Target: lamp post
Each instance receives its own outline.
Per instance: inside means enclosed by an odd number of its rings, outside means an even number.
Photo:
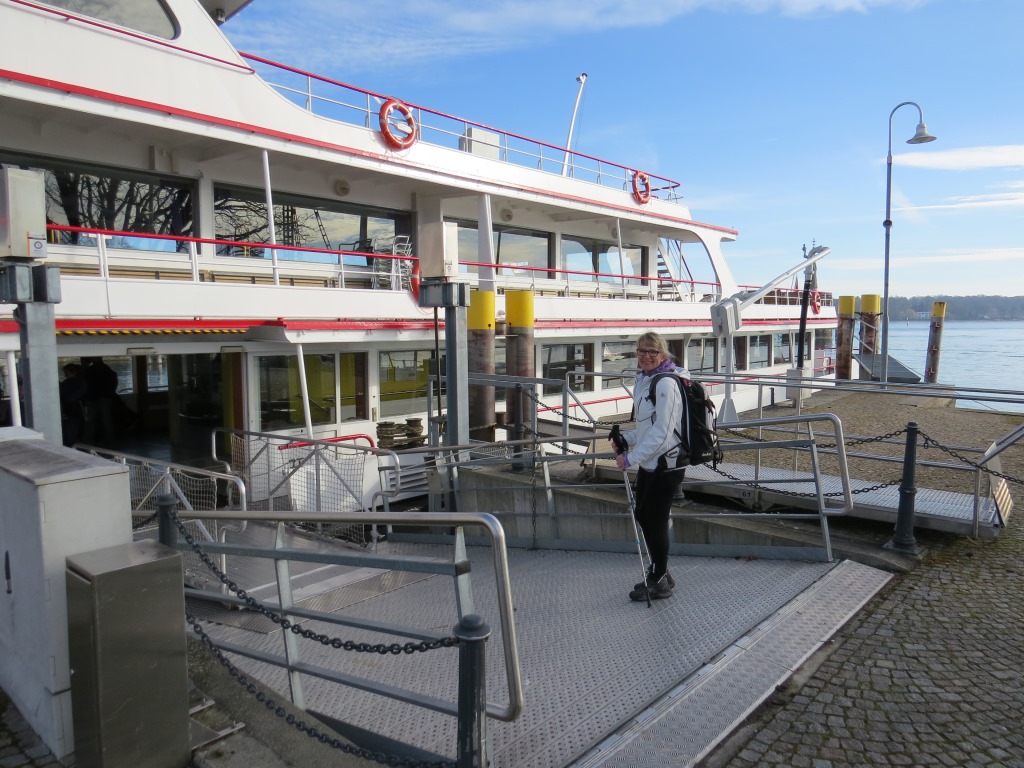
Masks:
[[[907,140],[907,144],[920,144],[934,141],[936,137],[928,133],[923,117],[923,113],[919,105],[911,101],[906,101],[897,105],[890,114],[889,121],[886,190],[886,202],[885,219],[883,223],[885,230],[884,269],[881,347],[882,363],[880,379],[883,384],[888,382],[888,341],[889,319],[888,315],[890,247],[891,215],[892,150],[892,122],[893,116],[898,109],[904,106],[911,105],[918,109],[919,119],[915,135]]]

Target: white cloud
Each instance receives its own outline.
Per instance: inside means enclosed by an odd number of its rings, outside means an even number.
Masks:
[[[902,153],[894,156],[894,165],[898,161],[898,165],[937,170],[973,170],[995,168],[1024,168],[1024,144],[1019,145],[985,146],[946,150]]]
[[[316,71],[397,69],[424,61],[458,58],[479,53],[533,47],[565,34],[658,26],[700,10],[728,13],[779,14],[792,17],[853,12],[863,13],[882,7],[913,9],[934,0],[655,0],[505,0],[489,3],[466,0],[393,0],[387,3],[388,13],[382,15],[379,5],[361,0],[291,0],[286,14],[256,5],[224,29],[240,49],[258,48],[269,57],[287,58],[295,65]],[[295,62],[295,52],[302,52],[302,61]]]

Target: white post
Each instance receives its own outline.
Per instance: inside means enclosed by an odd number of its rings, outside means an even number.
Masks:
[[[566,150],[562,173],[563,176],[568,175],[568,164],[571,153],[571,147],[574,127],[581,98],[585,82],[588,76],[587,73],[583,73],[576,78],[579,85],[578,91],[572,115],[569,132],[566,144]]]
[[[14,426],[22,426],[20,386],[19,385],[16,364],[16,353],[9,350],[6,354],[9,399],[9,405],[11,413],[11,424]]]
[[[269,158],[267,150],[262,150],[262,156],[266,203],[268,222],[268,228],[269,242],[271,246],[276,245],[276,237],[274,219],[274,210],[271,185],[269,162]],[[271,250],[273,281],[274,285],[279,285],[279,276],[277,250],[272,247]]]

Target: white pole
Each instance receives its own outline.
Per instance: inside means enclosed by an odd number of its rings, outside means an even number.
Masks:
[[[14,426],[22,426],[22,422],[20,398],[20,391],[16,366],[16,355],[14,351],[8,351],[6,354],[9,400],[9,404],[11,415],[11,424]]]
[[[588,76],[585,72],[576,78],[579,85],[578,91],[572,115],[566,146],[566,152],[563,165],[562,176],[568,175],[568,164],[571,153],[571,147],[575,123],[580,102],[585,83]]]
[[[305,368],[304,363],[303,344],[296,344],[299,377],[305,424],[308,439],[313,440],[313,430],[311,416],[311,410],[309,402],[309,395]]]
[[[262,150],[263,169],[268,225],[269,242],[271,246],[276,245],[276,237],[274,221],[274,210],[271,186],[269,162],[269,158],[267,150]],[[271,248],[273,280],[274,285],[279,285],[279,279],[277,249]]]

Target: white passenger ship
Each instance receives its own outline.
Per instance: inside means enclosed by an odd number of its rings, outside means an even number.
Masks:
[[[419,305],[420,279],[466,285],[470,306],[495,307],[479,328],[494,331],[493,368],[504,371],[507,296],[529,294],[535,376],[571,386],[576,416],[629,414],[630,398],[617,374],[632,369],[635,337],[645,329],[661,332],[694,376],[726,370],[726,340],[713,334],[711,306],[754,289],[737,283],[722,252],[736,231],[693,219],[679,183],[642,168],[610,162],[292,68],[234,49],[218,27],[244,6],[243,0],[0,1],[0,163],[4,168],[42,171],[45,181],[48,264],[59,266],[61,301],[54,307],[58,366],[98,356],[120,371],[119,392],[132,414],[119,437],[175,446],[180,460],[194,444],[207,448],[211,426],[327,438],[378,434],[378,423],[428,415],[430,359],[443,352],[444,316]],[[816,376],[831,376],[837,321],[832,294],[814,289],[811,294],[781,282],[744,309],[730,347],[736,373],[785,374],[801,356]],[[7,304],[0,318],[0,343],[9,363],[19,358],[19,329]],[[557,417],[564,385],[548,382],[541,395]],[[737,388],[737,409],[752,406],[755,393]],[[7,393],[16,386],[14,370],[6,371]]]

